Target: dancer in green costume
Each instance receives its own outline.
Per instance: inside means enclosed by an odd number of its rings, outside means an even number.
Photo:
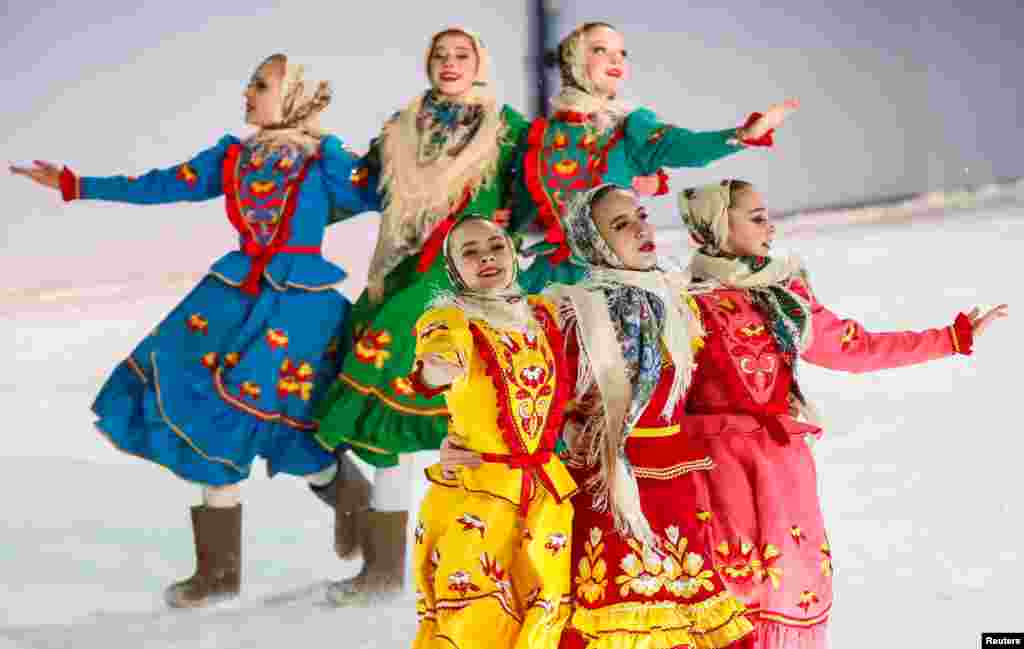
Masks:
[[[622,35],[606,22],[591,22],[579,26],[559,44],[556,63],[561,67],[561,92],[553,101],[554,114],[550,119],[541,117],[531,123],[524,148],[510,228],[525,240],[524,253],[536,256],[534,262],[520,274],[520,285],[531,294],[554,282],[574,284],[582,277],[583,269],[571,262],[560,220],[571,197],[606,182],[628,187],[639,177],[658,173],[663,183],[654,193],[661,194],[668,192],[667,179],[660,168],[701,167],[748,147],[771,145],[771,133],[799,103],[793,100],[778,104],[761,113],[753,113],[743,127],[697,133],[662,121],[649,109],[630,106],[617,98],[621,85],[630,74]]]
[[[459,27],[434,34],[427,53],[426,69],[432,86],[389,120],[371,148],[366,167],[354,176],[354,182],[376,182],[383,199],[383,216],[369,271],[368,286],[351,313],[353,346],[334,385],[317,409],[318,439],[328,449],[349,447],[359,458],[377,468],[368,511],[360,475],[337,483],[336,551],[341,558],[349,558],[360,548],[366,564],[357,577],[331,585],[327,598],[340,606],[373,595],[389,595],[401,590],[405,569],[406,525],[412,479],[409,453],[438,448],[447,433],[448,415],[443,397],[417,394],[409,380],[415,349],[414,324],[438,293],[452,288],[445,272],[441,243],[461,213],[493,214],[505,207],[516,147],[527,126],[526,120],[508,106],[499,109],[490,84],[489,56],[479,36]]]

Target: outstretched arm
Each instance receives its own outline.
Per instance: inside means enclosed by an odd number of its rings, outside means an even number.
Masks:
[[[826,368],[857,373],[914,365],[956,354],[972,354],[974,340],[993,320],[1007,316],[1005,304],[982,315],[977,308],[969,315],[959,314],[951,325],[922,331],[869,332],[857,321],[839,317],[819,303],[808,290],[803,280],[793,280],[791,287],[794,291],[809,298],[812,306],[813,341],[801,356],[807,361]]]
[[[139,204],[157,204],[187,201],[203,201],[222,195],[222,167],[228,147],[238,142],[234,137],[226,136],[213,147],[200,153],[188,161],[166,169],[154,169],[141,176],[80,177],[68,168],[37,161],[33,169],[11,167],[12,173],[28,177],[40,184],[60,191],[64,200],[90,199]]]
[[[331,135],[323,138],[321,142],[321,153],[325,182],[331,203],[330,223],[335,223],[367,211],[380,211],[381,207],[377,189],[379,173],[379,165],[372,165],[372,156],[375,152],[360,157],[347,149],[339,138]]]
[[[656,174],[659,168],[702,167],[750,146],[769,146],[773,143],[771,135],[775,128],[781,125],[800,104],[795,99],[771,107],[763,113],[754,113],[742,127],[715,131],[696,132],[663,122],[647,109],[639,109],[631,113],[627,119],[625,137],[632,158],[645,175]]]

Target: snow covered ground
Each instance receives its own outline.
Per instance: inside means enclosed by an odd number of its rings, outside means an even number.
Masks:
[[[88,405],[107,373],[172,306],[180,296],[155,290],[155,297],[101,301],[69,312],[0,309],[0,336],[9,341],[0,351],[0,409],[7,414],[0,473],[0,646],[54,649],[66,647],[155,648],[405,647],[415,631],[412,597],[400,606],[335,611],[322,605],[325,580],[351,575],[359,565],[335,560],[332,549],[332,516],[299,481],[283,477],[270,481],[260,472],[244,487],[244,595],[240,602],[202,612],[171,612],[163,606],[159,593],[167,583],[191,574],[193,559],[188,509],[199,493],[167,472],[113,450],[92,428]],[[1024,356],[1018,343],[1020,311],[997,324],[979,341],[975,357],[946,359],[924,366],[855,377],[804,366],[802,381],[827,419],[827,435],[816,447],[837,583],[831,638],[836,649],[909,646],[978,647],[981,631],[1024,631],[1018,600],[1024,577],[1024,502],[1019,483],[1022,450],[1017,405]],[[841,315],[856,317],[872,330],[942,326],[976,303],[1024,305],[1018,263],[1024,243],[1024,206],[961,213],[950,219],[909,225],[851,228],[785,242],[806,258],[818,297]]]

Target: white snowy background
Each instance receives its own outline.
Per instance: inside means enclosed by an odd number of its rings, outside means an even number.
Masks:
[[[158,595],[169,582],[190,575],[194,561],[187,506],[197,502],[198,492],[166,471],[116,452],[93,430],[88,406],[106,374],[175,303],[177,295],[154,297],[141,296],[64,312],[23,312],[0,319],[0,335],[13,343],[0,350],[0,407],[8,416],[0,474],[3,514],[0,526],[0,641],[23,647],[206,647],[252,649],[292,646],[407,647],[416,626],[412,599],[399,606],[335,611],[322,605],[324,581],[354,574],[359,564],[338,562],[332,552],[332,516],[298,480],[283,477],[268,481],[259,469],[244,487],[244,597],[223,611],[167,612]],[[1024,500],[1019,487],[1022,450],[1019,419],[1021,351],[1017,321],[999,321],[978,343],[975,356],[944,359],[925,366],[861,375],[846,375],[804,366],[803,382],[827,418],[827,434],[816,447],[822,496],[833,547],[836,595],[831,638],[836,649],[882,646],[975,647],[982,631],[1022,630],[1018,595],[1024,575]],[[1024,303],[1016,266],[1024,239],[1024,206],[974,212],[917,225],[852,228],[789,242],[790,248],[806,257],[818,295],[838,313],[856,317],[873,330],[942,326],[975,303]],[[437,455],[424,453],[421,466]]]
[[[219,203],[148,208],[99,204],[66,205],[21,179],[4,178],[0,266],[0,411],[5,412],[0,478],[0,647],[197,647],[255,649],[290,646],[407,647],[416,626],[411,598],[397,606],[335,611],[322,605],[324,581],[353,574],[359,564],[338,562],[332,552],[332,516],[297,479],[267,480],[259,469],[244,487],[244,596],[224,609],[185,613],[165,610],[159,592],[194,569],[188,507],[198,501],[198,492],[166,471],[114,451],[92,428],[89,404],[107,374],[173,306],[210,261],[235,244]],[[1020,4],[998,0],[960,10],[956,1],[858,8],[831,0],[813,11],[797,0],[773,8],[735,0],[706,7],[593,0],[578,18],[605,18],[622,25],[637,67],[629,94],[685,127],[710,128],[731,123],[779,95],[798,94],[806,103],[772,152],[743,154],[706,171],[673,173],[677,188],[723,175],[748,176],[760,184],[772,206],[783,209],[1021,174],[1019,44],[1010,31],[1022,23]],[[250,1],[218,3],[8,3],[0,27],[7,64],[0,69],[0,96],[6,98],[0,144],[7,161],[41,158],[67,162],[83,173],[133,173],[178,162],[238,126],[243,82],[259,59],[276,49],[293,53],[340,88],[326,124],[357,145],[372,136],[383,119],[424,85],[420,62],[427,33],[453,21],[480,29],[495,55],[500,99],[524,109],[527,93],[522,41],[526,10],[518,3],[339,3]],[[993,326],[971,358],[957,357],[914,368],[853,377],[804,366],[802,380],[827,419],[827,434],[815,449],[836,570],[833,647],[977,647],[982,630],[1024,630],[1018,599],[1024,576],[1024,496],[1020,496],[1020,314]],[[857,317],[872,330],[943,326],[976,303],[1022,305],[1018,266],[1024,237],[1024,205],[952,213],[908,224],[829,230],[783,242],[807,259],[818,296],[840,314]],[[377,218],[369,215],[331,229],[325,251],[352,273],[342,289],[353,298],[361,290]],[[672,200],[652,202],[656,223],[676,224]]]

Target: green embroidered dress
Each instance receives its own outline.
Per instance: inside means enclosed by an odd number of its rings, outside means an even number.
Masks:
[[[535,293],[554,282],[574,284],[582,277],[582,269],[568,261],[569,254],[560,220],[568,200],[577,194],[607,182],[629,187],[635,177],[658,174],[662,180],[660,194],[668,192],[666,177],[660,168],[701,167],[746,148],[735,141],[736,129],[705,132],[695,132],[660,121],[651,110],[641,108],[632,111],[619,125],[602,133],[594,127],[588,115],[568,110],[559,111],[551,119],[539,118],[531,124],[522,160],[511,223],[512,232],[523,235],[543,235],[543,241],[528,251],[537,254],[532,264],[521,273],[520,282],[526,292]]]
[[[451,226],[462,213],[479,213],[490,215],[507,205],[517,159],[517,147],[529,124],[514,110],[506,106],[501,111],[502,128],[495,176],[481,184],[473,196],[467,195],[460,205],[423,237],[418,251],[405,258],[384,277],[382,301],[373,304],[365,290],[355,305],[350,319],[352,347],[335,382],[316,410],[319,427],[316,437],[323,446],[331,449],[346,444],[363,460],[377,467],[395,466],[398,454],[438,448],[447,433],[448,413],[442,396],[427,398],[415,392],[408,377],[413,368],[415,346],[414,325],[438,292],[452,288],[446,276],[440,245]],[[377,182],[378,169],[373,169],[371,153],[371,166],[362,175],[361,182]]]

